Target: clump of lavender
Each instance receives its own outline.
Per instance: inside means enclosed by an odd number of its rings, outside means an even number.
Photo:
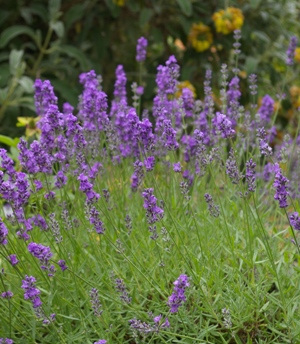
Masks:
[[[183,274],[181,274],[177,280],[173,283],[174,286],[172,295],[169,297],[168,302],[168,306],[170,307],[170,311],[171,313],[175,313],[179,310],[178,309],[186,300],[185,292],[186,288],[190,286],[189,282],[188,281],[189,279],[187,275]]]
[[[248,191],[253,192],[255,191],[256,187],[255,180],[256,182],[255,171],[256,164],[252,159],[248,159],[250,160],[246,162],[246,174],[245,174],[247,185],[248,183]]]
[[[288,66],[292,66],[294,64],[294,60],[295,50],[296,49],[298,40],[296,36],[292,36],[290,40],[290,42],[287,50],[286,53],[287,56],[286,63]]]
[[[146,50],[148,43],[147,39],[143,37],[140,37],[137,42],[136,51],[136,58],[137,62],[141,63],[142,62],[146,59]]]
[[[93,312],[95,316],[101,316],[103,312],[101,303],[100,303],[99,299],[98,290],[96,288],[92,288],[90,292],[90,299],[92,306]]]
[[[54,254],[50,251],[50,247],[44,246],[42,244],[38,244],[33,242],[28,245],[28,251],[35,257],[39,260],[41,265],[41,269],[49,272],[48,276],[52,277],[55,271],[55,269],[54,265],[50,265],[50,260],[53,255]]]
[[[273,185],[276,191],[274,198],[274,199],[278,201],[279,203],[280,208],[286,208],[288,205],[287,200],[288,192],[287,185],[289,181],[282,173],[280,167],[279,169],[275,175],[275,179]]]
[[[204,196],[206,203],[207,203],[209,212],[211,216],[215,217],[219,217],[220,213],[220,211],[219,206],[216,205],[213,200],[212,196],[210,194],[206,193]]]
[[[126,287],[123,280],[118,278],[116,278],[115,281],[115,287],[117,292],[120,293],[120,297],[121,301],[125,303],[130,304],[132,299],[129,295],[127,291]]]
[[[144,205],[143,205],[146,210],[146,214],[148,224],[153,224],[163,218],[164,214],[164,210],[156,205],[157,200],[153,193],[153,188],[147,188],[149,189],[144,189],[144,192],[142,193],[144,200]]]

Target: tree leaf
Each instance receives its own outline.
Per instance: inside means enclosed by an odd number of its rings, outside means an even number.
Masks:
[[[16,25],[11,27],[10,27],[3,31],[0,37],[0,48],[2,48],[6,46],[12,39],[20,35],[25,35],[23,34],[30,36],[35,42],[36,40],[36,36],[34,31],[30,28],[26,26],[20,25]]]
[[[192,12],[192,6],[190,0],[177,0],[177,2],[183,13],[187,16],[191,16]]]

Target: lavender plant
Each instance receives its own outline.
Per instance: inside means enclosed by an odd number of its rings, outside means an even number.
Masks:
[[[238,72],[223,65],[222,90],[222,105],[215,104],[210,84],[213,73],[206,71],[203,100],[195,100],[188,88],[177,93],[180,68],[174,55],[157,68],[157,92],[151,108],[140,118],[138,109],[143,92],[134,86],[133,106],[126,90],[127,77],[122,65],[117,66],[115,88],[111,103],[102,89],[100,79],[93,70],[78,77],[83,88],[77,110],[65,103],[61,111],[50,81],[35,80],[35,104],[41,132],[40,139],[28,143],[22,138],[19,143],[19,165],[15,163],[4,149],[0,149],[0,192],[4,203],[0,223],[0,314],[2,343],[180,343],[296,343],[299,336],[299,274],[300,249],[297,237],[300,229],[299,179],[300,149],[299,131],[291,133],[283,146],[269,135],[275,123],[274,102],[271,96],[265,95],[261,106],[243,107]],[[142,63],[146,57],[147,40],[140,38],[137,48],[137,62]],[[251,94],[256,93],[256,78],[251,76]],[[235,55],[241,50],[236,33]],[[290,60],[294,39],[287,55]]]

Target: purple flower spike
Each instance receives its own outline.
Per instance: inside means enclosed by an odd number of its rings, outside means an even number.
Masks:
[[[107,341],[103,339],[101,340],[100,340],[96,342],[93,343],[95,344],[106,344],[107,342]]]
[[[16,265],[19,261],[16,256],[16,254],[12,254],[8,256],[8,260],[9,259],[12,266]]]
[[[2,293],[1,296],[2,298],[7,299],[11,299],[13,295],[13,293],[9,290],[7,291]]]
[[[65,260],[60,260],[59,259],[58,264],[62,271],[65,271],[68,267],[67,268]]]
[[[168,300],[168,304],[170,308],[170,312],[172,313],[176,313],[177,312],[179,307],[186,301],[185,293],[185,289],[190,286],[187,275],[183,274],[181,275],[180,275],[178,279],[173,283],[174,287],[172,295],[170,296]]]
[[[296,230],[300,231],[300,218],[298,213],[297,212],[293,212],[295,213],[290,214],[289,219],[291,224],[294,229],[295,230]]]
[[[254,192],[256,188],[255,179],[256,181],[255,173],[255,169],[256,165],[254,161],[252,159],[248,159],[250,160],[246,162],[246,180],[248,184],[248,191],[253,192]]]
[[[4,223],[3,224],[1,217],[0,220],[0,244],[5,245],[9,242],[7,240],[6,238],[8,234],[8,230]]]
[[[136,57],[137,62],[143,62],[146,58],[146,50],[148,43],[147,39],[143,37],[140,37],[137,42],[136,51],[137,52]]]
[[[163,218],[164,214],[164,210],[160,208],[156,205],[157,200],[155,196],[153,194],[153,188],[148,188],[147,190],[146,188],[142,194],[144,198],[144,205],[143,205],[146,210],[146,214],[148,224],[153,224]]]
[[[235,131],[232,128],[232,123],[225,115],[220,113],[221,112],[217,112],[215,118],[214,116],[213,123],[214,125],[221,134],[223,138],[230,138],[234,136],[235,135]]]
[[[286,52],[287,56],[286,63],[288,66],[292,66],[294,64],[294,60],[295,50],[297,46],[297,42],[298,40],[296,36],[292,36],[290,40],[289,46]]]
[[[147,172],[149,172],[153,170],[155,163],[155,158],[152,156],[147,157],[144,161],[144,164]]]
[[[49,276],[53,276],[53,273],[55,272],[55,268],[52,264],[51,267],[49,262],[51,258],[53,255],[51,251],[50,252],[50,247],[44,246],[41,244],[37,244],[33,242],[28,245],[28,250],[32,255],[38,259],[39,259],[41,265],[41,269],[43,270],[50,271]]]
[[[287,189],[287,185],[289,181],[281,172],[281,169],[278,169],[280,170],[276,173],[275,178],[273,185],[276,191],[274,198],[275,200],[279,201],[279,204],[280,208],[285,208],[288,206],[287,199],[288,193]]]
[[[176,163],[174,163],[173,166],[173,171],[177,173],[179,173],[183,170],[182,169],[180,162]]]

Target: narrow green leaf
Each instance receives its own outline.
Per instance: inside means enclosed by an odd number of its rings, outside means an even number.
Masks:
[[[177,0],[177,2],[182,11],[186,16],[190,16],[192,13],[192,6],[190,0]]]
[[[23,34],[30,36],[35,42],[36,40],[36,35],[34,31],[30,28],[26,26],[20,25],[16,25],[11,27],[10,27],[3,31],[0,37],[0,48],[2,48],[6,46],[12,39],[20,35],[25,35]]]

